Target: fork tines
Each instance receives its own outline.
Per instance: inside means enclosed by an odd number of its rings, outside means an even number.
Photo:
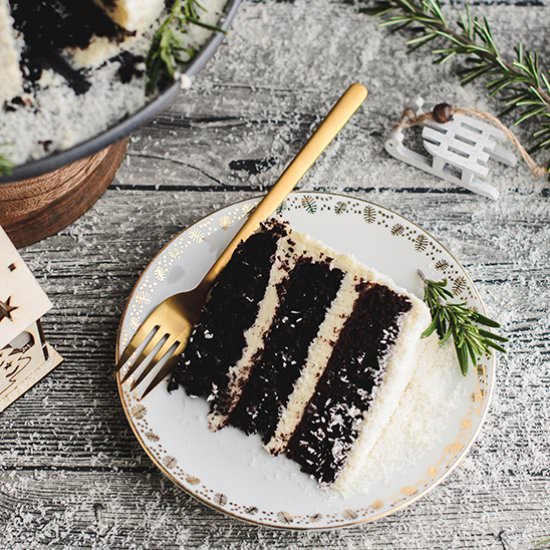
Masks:
[[[174,365],[172,360],[177,349],[180,345],[179,341],[161,329],[160,325],[154,325],[141,343],[141,330],[143,326],[138,330],[126,348],[117,365],[116,371],[120,372],[127,363],[128,367],[120,379],[121,385],[134,376],[129,390],[134,391],[152,372],[158,370],[154,378],[142,394],[142,398],[150,392],[164,377]]]

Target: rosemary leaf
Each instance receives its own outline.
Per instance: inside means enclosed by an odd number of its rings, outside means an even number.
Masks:
[[[434,281],[426,278],[419,272],[420,276],[425,284],[424,299],[430,310],[432,321],[428,328],[422,333],[423,339],[436,331],[442,344],[452,338],[453,339],[459,365],[463,375],[467,375],[470,363],[475,365],[483,355],[490,355],[495,350],[505,353],[505,349],[495,342],[505,343],[509,339],[479,327],[484,326],[495,328],[500,327],[499,323],[483,315],[468,307],[465,302],[457,302],[455,295],[447,288],[448,280]]]
[[[5,155],[0,154],[0,175],[11,175],[14,165]]]
[[[206,9],[196,0],[174,0],[167,16],[154,34],[146,61],[146,95],[152,95],[164,81],[173,81],[176,77],[177,69],[179,65],[189,60],[195,53],[193,48],[184,47],[184,39],[190,25],[200,26],[209,30],[225,32],[217,27],[200,21],[200,13]]]

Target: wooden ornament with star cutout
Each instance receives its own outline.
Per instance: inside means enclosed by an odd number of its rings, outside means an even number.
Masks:
[[[0,228],[0,413],[63,361],[62,358],[45,339],[40,322],[41,317],[53,306],[1,227]]]

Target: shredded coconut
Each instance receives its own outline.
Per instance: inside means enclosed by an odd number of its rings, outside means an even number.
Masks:
[[[416,461],[420,452],[428,453],[441,442],[443,432],[452,414],[467,397],[465,389],[452,342],[441,346],[435,334],[422,341],[416,369],[410,382],[401,398],[397,409],[372,450],[365,465],[360,484],[360,491],[367,492],[370,484],[374,481],[390,481],[395,474]]]

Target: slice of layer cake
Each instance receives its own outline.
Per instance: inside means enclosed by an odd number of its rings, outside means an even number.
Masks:
[[[395,409],[413,371],[417,346],[421,333],[430,322],[429,311],[423,302],[397,286],[386,277],[278,222],[270,222],[240,246],[214,286],[176,371],[175,378],[190,394],[205,397],[210,403],[209,425],[214,431],[230,424],[246,432],[260,434],[267,450],[273,454],[285,453],[318,481],[344,491],[349,489],[376,440]]]

